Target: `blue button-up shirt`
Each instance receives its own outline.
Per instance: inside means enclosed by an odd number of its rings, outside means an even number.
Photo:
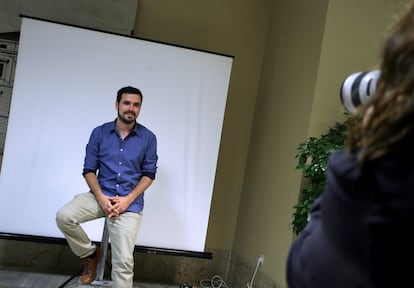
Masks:
[[[126,196],[137,185],[142,176],[146,176],[152,179],[155,179],[158,158],[157,153],[157,145],[156,136],[148,129],[140,124],[136,123],[133,129],[128,136],[122,139],[115,126],[115,121],[104,124],[95,128],[92,132],[88,143],[86,146],[86,153],[83,171],[83,175],[89,172],[98,173],[98,179],[103,193],[108,196]],[[127,210],[131,212],[142,212],[144,205],[144,193],[139,196]]]

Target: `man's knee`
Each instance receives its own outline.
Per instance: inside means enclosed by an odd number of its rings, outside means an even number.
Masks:
[[[66,226],[72,222],[71,219],[70,215],[68,214],[64,208],[62,208],[57,211],[55,220],[57,224],[57,226],[61,229]]]

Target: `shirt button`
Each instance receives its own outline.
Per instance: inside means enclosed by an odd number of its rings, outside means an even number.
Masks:
[[[120,165],[123,163],[120,161],[119,164]]]
[[[118,173],[118,176],[122,175],[120,174],[122,173]]]
[[[116,187],[119,187],[119,184],[116,184]]]
[[[123,148],[121,148],[120,151],[123,152]]]

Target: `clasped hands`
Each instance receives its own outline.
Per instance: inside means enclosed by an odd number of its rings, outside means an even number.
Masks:
[[[116,217],[117,217],[126,210],[127,207],[126,202],[124,197],[116,196],[112,197],[107,197],[107,200],[105,204],[104,209],[105,213],[107,214],[109,218]]]

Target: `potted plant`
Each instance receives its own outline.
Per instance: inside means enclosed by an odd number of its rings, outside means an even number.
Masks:
[[[291,224],[293,230],[297,235],[304,229],[307,224],[307,220],[310,207],[316,198],[322,193],[326,179],[326,174],[328,167],[328,156],[335,150],[344,147],[348,124],[348,119],[343,122],[337,122],[334,126],[329,128],[329,131],[318,138],[314,137],[310,137],[303,143],[299,144],[296,158],[298,158],[298,162],[296,169],[302,170],[304,179],[303,186],[298,204],[294,206],[293,220]]]

